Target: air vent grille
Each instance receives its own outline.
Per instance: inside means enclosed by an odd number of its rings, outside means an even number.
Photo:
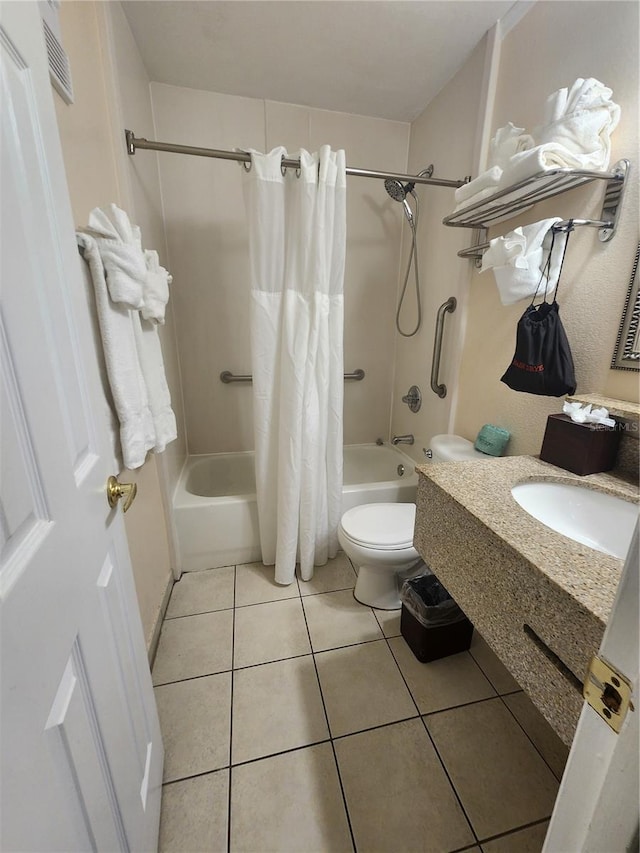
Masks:
[[[46,21],[43,18],[43,23],[50,75],[53,85],[64,100],[69,104],[73,103],[73,91],[71,77],[69,60],[67,55],[55,34]]]

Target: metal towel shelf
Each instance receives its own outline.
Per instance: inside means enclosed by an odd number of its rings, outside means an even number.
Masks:
[[[459,257],[475,259],[477,265],[489,244],[486,240],[488,228],[530,208],[534,204],[597,180],[605,180],[606,186],[600,219],[573,219],[574,226],[598,227],[600,242],[607,242],[614,236],[617,224],[630,165],[628,160],[624,159],[617,162],[609,173],[583,170],[554,169],[536,174],[525,180],[497,192],[490,197],[451,214],[443,219],[443,224],[448,226],[480,229],[482,233],[477,243],[458,252]],[[558,223],[557,228],[566,227],[569,221]]]
[[[248,374],[242,375],[234,375],[228,370],[220,373],[220,379],[223,383],[227,384],[235,382],[252,382],[252,375]],[[350,373],[344,373],[344,380],[352,380],[359,381],[365,378],[365,371],[362,369],[357,369]]]

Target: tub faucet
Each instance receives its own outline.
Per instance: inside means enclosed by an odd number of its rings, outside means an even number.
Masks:
[[[391,440],[391,444],[395,446],[399,444],[403,444],[414,445],[414,437],[412,433],[407,435],[393,436]]]

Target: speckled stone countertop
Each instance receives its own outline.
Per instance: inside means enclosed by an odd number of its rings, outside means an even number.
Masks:
[[[576,483],[638,502],[638,489],[633,484],[607,473],[580,477],[530,456],[523,456],[462,462],[432,463],[418,467],[419,481],[414,544],[422,556],[567,743],[571,741],[582,703],[578,688],[599,645],[620,578],[623,561],[581,545],[548,528],[525,512],[510,495],[512,486],[531,479]]]

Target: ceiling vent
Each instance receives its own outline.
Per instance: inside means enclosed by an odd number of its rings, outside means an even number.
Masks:
[[[54,87],[68,105],[74,102],[69,59],[61,43],[61,29],[59,19],[60,0],[41,0],[39,5],[42,18],[51,80]]]

